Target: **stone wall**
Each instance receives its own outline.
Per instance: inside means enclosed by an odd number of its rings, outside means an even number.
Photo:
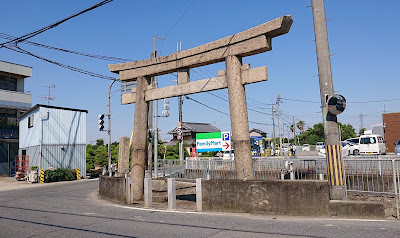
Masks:
[[[329,213],[328,209],[329,199],[329,187],[327,181],[249,181],[227,180],[204,180],[202,184],[203,202],[203,211],[239,212],[269,214],[293,215],[316,216],[327,216]]]
[[[101,198],[124,204],[125,204],[125,178],[123,177],[118,177],[100,176],[99,183],[99,195]]]

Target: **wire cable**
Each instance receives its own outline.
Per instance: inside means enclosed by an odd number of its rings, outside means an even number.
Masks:
[[[164,36],[165,37],[171,32],[180,21],[188,11],[194,3],[196,0],[193,0],[191,3],[180,17],[176,22]]]
[[[7,42],[0,44],[0,48],[4,47],[9,44],[21,42],[40,34],[46,31],[56,27],[61,24],[67,21],[80,15],[95,9],[101,6],[109,3],[115,0],[105,0],[103,1],[98,3],[84,10],[70,16],[50,25],[44,27],[40,29],[16,38]]]
[[[196,100],[190,97],[185,95],[186,99],[191,100],[197,103],[210,109],[225,115],[228,116],[230,116],[230,114],[226,113],[214,108],[207,105],[198,101],[199,100]],[[263,123],[251,121],[250,120],[247,122],[260,125],[267,125],[269,126],[273,124],[271,124]]]
[[[82,69],[72,66],[60,63],[34,54],[21,48],[15,43],[14,45],[16,48],[17,49],[9,47],[11,46],[7,46],[5,47],[16,52],[29,55],[38,59],[51,63],[70,70],[84,74],[94,77],[96,77],[109,80],[115,80],[115,78],[113,77],[108,76],[92,72]]]
[[[40,47],[48,49],[50,49],[67,53],[75,54],[99,59],[104,60],[118,62],[122,63],[125,62],[133,61],[135,60],[129,59],[119,58],[115,57],[105,56],[87,53],[69,50],[51,46],[46,45],[30,41],[23,41],[22,43]],[[0,33],[0,38],[6,39],[9,40],[13,40],[17,38],[15,37],[4,33]]]

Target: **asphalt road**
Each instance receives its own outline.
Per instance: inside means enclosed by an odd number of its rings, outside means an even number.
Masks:
[[[287,217],[275,216],[260,216],[240,214],[173,212],[140,209],[114,204],[97,198],[98,181],[84,181],[65,182],[52,186],[36,186],[32,188],[7,191],[0,191],[0,238],[13,237],[164,237],[266,237],[400,237],[400,222],[395,220],[385,221],[332,219],[324,218]]]

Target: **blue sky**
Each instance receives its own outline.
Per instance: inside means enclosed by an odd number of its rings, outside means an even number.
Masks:
[[[272,40],[273,51],[242,59],[244,63],[250,63],[252,67],[268,66],[269,81],[246,86],[248,108],[265,113],[249,111],[249,120],[267,125],[249,123],[249,127],[260,129],[272,134],[270,102],[275,103],[278,92],[282,98],[282,122],[288,126],[294,115],[297,122],[302,119],[309,126],[322,121],[319,96],[318,74],[315,49],[312,13],[309,0],[268,1],[264,0],[245,1],[177,0],[164,1],[158,0],[137,1],[129,0],[115,0],[115,1],[82,15],[30,39],[35,42],[66,49],[95,54],[138,60],[148,59],[153,48],[153,35],[167,38],[163,41],[157,39],[156,48],[160,55],[167,55],[176,51],[177,41],[182,42],[182,49],[187,49],[237,33],[284,15],[291,15],[294,21],[289,33]],[[382,121],[381,115],[384,110],[384,99],[386,112],[400,112],[398,89],[400,85],[399,59],[400,49],[398,42],[400,35],[397,16],[400,2],[392,0],[381,1],[373,0],[325,0],[328,29],[334,86],[335,90],[346,97],[348,103],[346,111],[337,117],[340,122],[352,124],[358,130],[361,124],[360,114],[363,113],[363,125],[368,129]],[[32,105],[48,103],[41,97],[48,94],[46,86],[55,84],[56,88],[51,90],[51,95],[57,98],[50,104],[89,110],[87,121],[87,142],[91,143],[98,138],[107,138],[106,132],[97,131],[97,114],[107,113],[107,94],[110,81],[92,77],[65,69],[23,54],[2,48],[0,52],[0,60],[21,64],[33,67],[33,77],[26,79],[25,89],[32,92]],[[22,0],[18,1],[1,0],[0,32],[18,37],[76,13],[100,1],[99,0],[39,1]],[[20,47],[43,57],[87,70],[114,77],[118,75],[109,72],[108,66],[111,62],[53,51],[20,43]],[[130,136],[133,127],[134,105],[121,105],[120,84],[116,83],[112,89],[112,140],[118,140],[122,136]],[[209,122],[224,131],[230,130],[230,118],[186,99],[183,106],[183,120],[193,122]],[[228,99],[226,89],[212,92],[219,97],[205,93],[190,96],[220,111],[229,113],[228,103],[220,98]],[[174,128],[178,119],[178,98],[170,98],[170,117],[158,119],[163,139],[171,139],[167,132]],[[216,76],[219,69],[225,69],[224,62],[191,71],[192,81]],[[160,87],[175,84],[175,75],[159,76]],[[158,112],[162,110],[160,100]],[[295,100],[311,101],[306,103]]]

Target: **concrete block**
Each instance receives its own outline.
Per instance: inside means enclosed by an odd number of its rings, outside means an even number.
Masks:
[[[125,176],[125,172],[128,171],[129,173],[129,145],[130,139],[127,137],[125,136],[120,138],[119,148],[118,163],[118,176]]]
[[[168,210],[175,210],[176,208],[176,191],[175,178],[168,178]]]
[[[150,178],[145,178],[144,181],[144,207],[147,208],[151,207],[152,205],[152,179]]]
[[[328,216],[329,191],[328,181],[292,181],[288,180],[284,181],[251,181],[229,180],[202,180],[203,204],[203,211],[241,212],[267,214],[271,214],[313,216]]]
[[[329,209],[329,215],[332,216],[347,218],[382,219],[386,218],[385,217],[385,211],[384,204],[379,202],[354,201],[348,200],[331,200],[328,205]]]
[[[203,210],[202,207],[202,180],[201,178],[197,178],[196,181],[196,203],[197,211],[200,212]]]
[[[104,199],[110,200],[115,202],[125,204],[126,200],[125,187],[125,178],[119,177],[100,176],[99,181],[99,196]]]

